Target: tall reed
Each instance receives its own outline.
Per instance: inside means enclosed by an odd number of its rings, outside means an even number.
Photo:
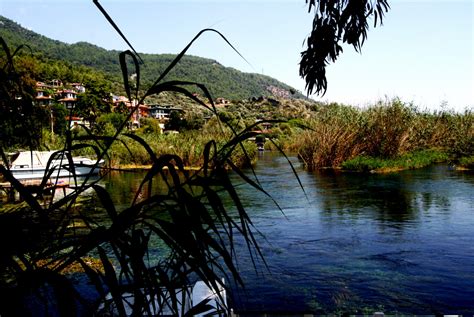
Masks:
[[[296,141],[291,147],[297,150],[299,156],[304,162],[309,169],[338,166],[344,161],[363,153],[365,147],[363,141],[361,132],[367,125],[366,119],[358,109],[333,104],[325,108],[320,109],[312,120],[308,122],[308,129],[297,136]]]
[[[305,131],[293,137],[290,148],[296,151],[309,169],[314,169],[326,167],[339,167],[344,162],[358,156],[362,156],[383,159],[393,159],[414,151],[433,150],[445,152],[454,160],[474,154],[474,117],[471,110],[467,110],[463,113],[457,113],[450,111],[438,111],[434,112],[420,111],[411,104],[402,103],[398,98],[387,102],[380,102],[366,109],[357,109],[353,107],[333,104],[318,108],[312,118],[307,124],[309,128]]]

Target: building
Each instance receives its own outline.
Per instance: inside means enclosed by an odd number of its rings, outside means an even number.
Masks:
[[[63,89],[64,86],[62,81],[56,79],[49,82],[48,84],[43,82],[37,82],[35,88],[36,92],[35,99],[37,105],[44,107],[49,107],[53,104],[54,100],[63,105],[68,109],[72,110],[75,106],[77,102],[77,94],[86,92],[83,84],[79,83],[66,84],[73,89]],[[82,118],[75,117],[69,118],[68,116],[67,120],[70,124],[70,128],[74,128],[80,124],[85,124]],[[50,107],[50,117],[51,131],[54,132],[54,116],[53,109]]]
[[[143,104],[138,105],[138,111],[134,111],[137,107],[138,100],[129,101],[127,97],[121,96],[113,96],[113,108],[115,112],[121,107],[125,106],[127,113],[133,112],[131,119],[132,127],[140,127],[140,118],[145,118],[150,116],[149,114],[150,106]]]
[[[73,109],[77,101],[77,95],[86,91],[84,85],[81,83],[71,83],[65,85],[73,88],[69,89],[62,89],[64,86],[62,81],[56,79],[51,81],[47,84],[43,82],[36,82],[36,94],[35,99],[38,105],[43,106],[48,106],[52,104],[55,99],[60,103],[64,105],[68,109]]]
[[[68,109],[73,109],[75,106],[77,102],[77,92],[73,90],[67,89],[65,90],[60,90],[56,92],[56,93],[58,97],[58,102],[62,104]]]
[[[36,102],[39,106],[50,106],[54,100],[53,96],[50,95],[50,91],[49,86],[42,82],[37,82],[36,85],[36,94],[35,98]]]
[[[51,81],[50,80],[50,85],[51,87],[59,89],[59,88],[63,86],[63,85],[62,81],[58,80],[59,79],[55,79]]]
[[[79,127],[79,125],[83,125],[88,128],[90,127],[90,123],[86,121],[84,121],[82,117],[72,116],[73,117],[67,116],[66,116],[65,120],[69,122],[69,127],[70,129],[74,129]]]
[[[165,121],[169,120],[169,119],[171,112],[176,111],[181,113],[185,112],[180,108],[177,108],[170,105],[161,106],[159,105],[150,105],[149,112],[149,116],[153,118],[157,119],[161,121]]]
[[[68,84],[72,87],[72,89],[78,93],[85,93],[86,90],[83,84],[81,83],[72,83]]]
[[[216,99],[215,102],[216,105],[226,105],[230,104],[230,101],[224,98],[220,97]]]

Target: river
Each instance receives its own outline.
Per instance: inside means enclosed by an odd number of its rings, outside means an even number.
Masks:
[[[381,311],[386,313],[431,314],[473,314],[474,307],[474,173],[461,172],[444,165],[383,175],[364,175],[353,173],[320,172],[312,173],[305,171],[295,157],[290,158],[296,169],[303,186],[303,191],[284,156],[265,151],[259,158],[255,170],[262,185],[276,200],[281,210],[270,200],[249,186],[237,186],[254,224],[264,237],[260,237],[262,251],[268,264],[268,270],[261,266],[255,271],[243,241],[237,241],[238,266],[246,284],[245,290],[232,288],[232,305],[235,311],[255,312],[330,313],[371,313]],[[121,175],[106,178],[108,188],[118,200],[127,197],[123,184],[131,184]],[[234,175],[235,184],[243,183]]]

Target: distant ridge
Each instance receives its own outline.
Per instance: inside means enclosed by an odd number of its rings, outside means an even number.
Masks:
[[[169,79],[193,81],[205,84],[214,98],[220,97],[237,100],[263,96],[285,98],[306,98],[293,88],[271,77],[254,73],[244,73],[235,69],[221,65],[218,61],[194,56],[185,56],[167,78]],[[55,60],[60,60],[76,65],[91,67],[106,74],[115,81],[121,82],[121,72],[118,57],[119,51],[113,50],[108,50],[86,42],[81,42],[70,44],[48,38],[25,28],[10,19],[0,16],[0,35],[12,49],[24,44],[28,45],[34,53]],[[172,60],[175,55],[169,54],[140,54],[144,61],[141,73],[142,87],[148,87],[159,75]]]

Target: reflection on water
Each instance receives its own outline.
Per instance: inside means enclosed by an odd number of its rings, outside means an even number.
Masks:
[[[143,180],[147,177],[147,171],[133,171],[135,172],[112,171],[105,175],[104,178],[103,185],[108,192],[111,193],[112,198],[117,209],[121,210],[130,206],[133,200],[136,199],[139,201],[143,198],[149,197],[149,195],[163,194],[167,194],[169,188],[162,177],[154,177],[151,183],[148,181],[144,184],[142,184]],[[163,177],[170,177],[165,170]]]
[[[379,310],[388,313],[436,314],[447,313],[465,314],[474,312],[474,199],[472,194],[474,186],[474,174],[454,171],[446,166],[436,166],[424,169],[384,175],[367,175],[331,172],[307,173],[296,159],[292,158],[304,188],[303,192],[284,157],[266,152],[260,158],[256,168],[259,180],[281,207],[282,211],[268,198],[258,193],[250,186],[238,186],[238,190],[245,198],[245,205],[256,227],[266,238],[259,240],[270,271],[261,268],[256,273],[242,240],[237,248],[239,267],[247,286],[245,290],[232,289],[234,311],[242,311],[337,313],[372,313]],[[105,185],[114,193],[114,200],[127,207],[138,187],[142,175],[122,173],[110,176]]]

